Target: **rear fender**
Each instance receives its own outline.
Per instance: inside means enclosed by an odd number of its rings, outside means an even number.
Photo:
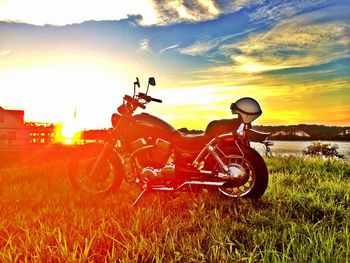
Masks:
[[[209,153],[216,149],[217,148],[221,150],[224,153],[226,149],[235,149],[238,156],[243,156],[243,152],[240,149],[240,144],[244,144],[241,140],[236,138],[233,134],[234,133],[225,133],[227,134],[222,134],[212,139],[201,151],[193,162],[194,167],[198,167],[200,162],[205,161],[213,154]]]
[[[246,133],[247,139],[252,142],[262,142],[266,141],[268,137],[269,137],[271,133],[269,133],[258,131],[250,128],[245,131]]]

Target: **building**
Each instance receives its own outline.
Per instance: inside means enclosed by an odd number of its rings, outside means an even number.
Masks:
[[[289,136],[302,137],[312,137],[304,131],[302,130],[295,130],[291,129],[293,130],[288,130],[286,131],[284,130],[273,133],[272,136],[281,136],[285,137]]]
[[[10,148],[21,147],[31,145],[38,145],[52,143],[55,138],[55,131],[56,127],[54,124],[48,123],[33,122],[25,123],[24,120],[24,110],[7,110],[1,107],[0,108],[0,148]]]
[[[7,147],[19,147],[23,145],[28,143],[28,133],[24,124],[24,111],[20,110],[6,110],[0,106],[0,147],[6,148]]]
[[[345,129],[345,130],[339,133],[339,135],[343,135],[341,136],[345,135],[349,135],[350,133],[350,129]]]
[[[55,131],[56,127],[55,125],[51,123],[35,122],[28,122],[30,123],[25,123],[26,129],[29,136],[29,138],[28,143],[32,145],[35,144],[46,144],[54,142],[55,138]]]
[[[293,133],[291,134],[301,137],[312,137],[304,131],[300,130],[296,130],[298,131],[293,131]]]

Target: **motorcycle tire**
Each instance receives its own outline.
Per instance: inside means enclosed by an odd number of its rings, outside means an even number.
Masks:
[[[84,192],[97,195],[108,195],[119,190],[120,186],[125,175],[125,170],[121,158],[116,154],[112,150],[108,149],[96,167],[95,171],[92,175],[91,172],[104,146],[100,144],[91,144],[89,145],[85,145],[75,154],[70,158],[68,168],[69,179],[74,189],[78,191],[82,190]]]
[[[225,161],[227,166],[234,166],[243,170],[247,175],[247,180],[245,183],[238,187],[237,186],[231,187],[229,182],[227,187],[220,187],[214,191],[215,194],[219,193],[221,197],[234,199],[242,197],[256,199],[260,199],[266,190],[268,185],[268,171],[264,160],[258,152],[251,148],[243,144],[238,144],[242,152],[238,151],[236,147],[229,146],[225,145],[221,148],[222,150],[228,158]],[[214,172],[220,170],[219,165],[211,156],[206,163],[206,169],[210,169]],[[237,155],[243,154],[244,156],[240,158],[237,158]]]

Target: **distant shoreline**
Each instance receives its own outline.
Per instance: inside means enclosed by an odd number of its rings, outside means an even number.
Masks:
[[[338,141],[342,142],[345,141],[350,141],[350,126],[328,126],[324,125],[304,124],[300,124],[296,125],[291,125],[271,126],[267,126],[259,125],[253,126],[253,129],[264,132],[270,132],[271,134],[268,139],[278,141]],[[189,130],[186,128],[180,128],[179,131],[190,134],[197,134],[205,132],[200,130]]]

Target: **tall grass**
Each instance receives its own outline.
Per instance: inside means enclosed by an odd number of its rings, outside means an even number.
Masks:
[[[148,194],[137,208],[129,206],[140,191],[125,183],[119,193],[108,197],[100,198],[72,192],[67,176],[66,167],[67,163],[63,161],[22,167],[9,167],[0,169],[0,262],[177,262],[350,262],[350,236],[349,231],[350,213],[350,161],[345,161],[283,157],[266,159],[270,175],[269,187],[262,199],[257,202],[243,199],[235,201],[221,199],[205,193]]]

